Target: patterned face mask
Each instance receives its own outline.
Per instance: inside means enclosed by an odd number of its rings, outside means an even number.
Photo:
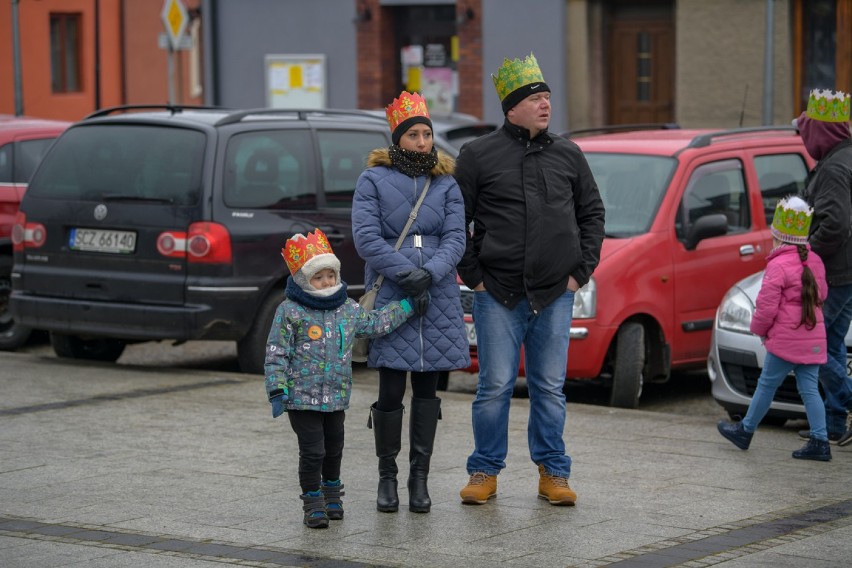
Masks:
[[[432,151],[428,153],[406,150],[397,145],[392,145],[389,149],[389,155],[393,166],[405,174],[411,176],[418,176],[427,175],[438,164],[438,159],[437,150],[433,147]]]

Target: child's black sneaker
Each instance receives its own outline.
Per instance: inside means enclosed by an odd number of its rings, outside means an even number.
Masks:
[[[325,504],[325,500],[321,490],[307,492],[299,497],[304,503],[303,507],[304,515],[304,524],[310,528],[327,528],[329,524],[329,518],[326,513]]]
[[[810,438],[806,444],[800,449],[793,452],[792,457],[796,459],[800,459],[822,461],[830,461],[832,458],[829,443],[825,440],[818,440],[814,438]]]
[[[324,498],[326,514],[330,520],[339,520],[343,519],[344,515],[343,505],[341,497],[345,495],[343,490],[344,486],[340,480],[334,480],[332,481],[322,481],[321,490]]]

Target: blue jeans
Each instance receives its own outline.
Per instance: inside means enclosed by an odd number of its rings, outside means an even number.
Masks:
[[[473,314],[477,337],[477,348],[480,370],[476,396],[472,406],[472,418],[475,449],[466,462],[468,473],[482,472],[489,475],[497,475],[505,466],[508,444],[508,418],[513,389],[518,373],[522,343],[524,347],[526,377],[529,394],[530,407],[527,431],[530,454],[533,463],[544,465],[547,474],[570,477],[571,458],[566,455],[563,435],[566,413],[564,386],[574,293],[567,290],[564,294],[537,314],[533,313],[525,297],[512,309],[508,309],[486,291],[475,292]]]
[[[790,372],[795,371],[797,388],[804,403],[810,429],[811,437],[821,440],[827,440],[826,418],[822,399],[819,393],[819,388],[817,376],[820,366],[815,364],[810,365],[791,363],[767,351],[760,377],[746,415],[742,422],[745,432],[753,433],[768,411],[776,391]]]
[[[825,410],[828,432],[843,434],[846,430],[846,419],[848,410],[852,407],[852,382],[846,373],[847,353],[845,337],[852,320],[852,285],[830,287],[823,309],[827,338],[827,348],[828,362],[820,367],[819,376],[825,395]]]

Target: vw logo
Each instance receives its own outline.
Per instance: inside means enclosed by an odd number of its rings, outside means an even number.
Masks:
[[[99,221],[104,220],[107,215],[108,211],[106,206],[104,204],[100,204],[95,207],[94,212],[94,218]]]

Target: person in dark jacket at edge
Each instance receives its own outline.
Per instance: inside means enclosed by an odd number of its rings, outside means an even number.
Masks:
[[[504,468],[508,442],[508,418],[513,387],[518,374],[522,344],[530,403],[528,434],[529,453],[539,472],[538,496],[554,505],[573,505],[577,496],[568,483],[572,462],[566,453],[563,433],[566,416],[564,386],[574,293],[589,280],[598,263],[604,234],[605,209],[591,170],[577,144],[547,131],[551,116],[551,94],[533,54],[523,59],[506,60],[493,79],[506,118],[501,129],[465,144],[458,155],[455,174],[464,198],[466,227],[473,223],[458,270],[463,282],[474,291],[473,311],[480,371],[471,414],[475,447],[466,464],[470,479],[460,493],[464,504],[483,504],[496,495],[497,475]]]
[[[834,93],[828,90],[814,90],[810,93],[807,109],[794,121],[807,151],[818,163],[810,173],[802,196],[815,210],[808,243],[824,262],[829,290],[823,308],[826,331],[828,362],[820,367],[819,378],[824,390],[827,429],[829,442],[845,445],[852,441],[852,423],[849,412],[852,408],[852,380],[847,375],[847,353],[845,337],[852,320],[852,140],[850,136],[850,95],[840,92]],[[798,433],[802,438],[810,438],[810,430],[803,430]]]
[[[390,147],[373,150],[368,157],[366,169],[357,181],[352,210],[353,234],[356,249],[365,262],[365,286],[369,291],[380,273],[386,276],[376,297],[376,308],[410,295],[416,304],[423,295],[428,296],[428,309],[422,316],[411,319],[392,333],[371,341],[367,362],[368,367],[379,369],[379,392],[377,401],[371,405],[369,423],[374,430],[379,476],[377,495],[377,511],[396,512],[399,506],[396,457],[400,451],[407,374],[411,375],[409,474],[408,481],[409,511],[417,513],[429,513],[431,505],[427,482],[441,402],[436,393],[439,373],[470,366],[470,355],[455,268],[463,254],[465,245],[464,206],[460,190],[453,176],[454,159],[434,147],[431,121],[425,99],[420,94],[403,92],[385,109],[393,143]],[[429,178],[431,182],[411,228],[398,251],[393,249]]]

